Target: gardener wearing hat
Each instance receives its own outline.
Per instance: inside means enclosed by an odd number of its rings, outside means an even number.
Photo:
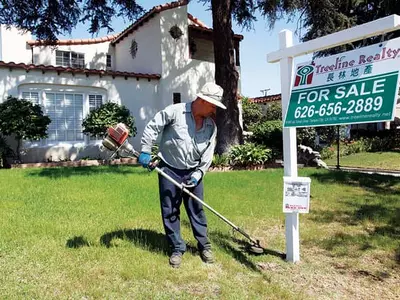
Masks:
[[[173,104],[158,112],[152,120],[145,127],[141,141],[142,147],[139,162],[143,167],[148,168],[151,158],[150,153],[155,141],[160,138],[158,155],[161,160],[159,166],[166,173],[201,199],[203,199],[203,178],[212,161],[216,140],[217,129],[213,118],[216,112],[216,107],[227,109],[222,102],[223,88],[211,82],[205,84],[193,102]],[[207,221],[202,204],[194,200],[159,174],[159,191],[163,224],[171,253],[169,261],[172,267],[180,267],[183,254],[186,250],[186,245],[181,236],[180,227],[180,209],[182,200],[188,215],[194,236],[197,241],[202,260],[206,263],[212,263],[214,260],[209,240],[207,236]]]

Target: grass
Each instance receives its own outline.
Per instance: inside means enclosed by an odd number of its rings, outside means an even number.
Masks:
[[[340,157],[340,166],[356,167],[375,168],[379,169],[394,170],[400,170],[400,151],[391,151],[389,152],[369,152],[359,153],[347,156]],[[337,165],[337,157],[324,161],[329,165]]]
[[[205,179],[207,203],[267,246],[267,254],[256,256],[243,252],[243,238],[208,211],[210,236],[217,262],[212,265],[204,265],[198,256],[186,214],[182,214],[182,235],[190,246],[180,269],[176,270],[169,267],[159,207],[156,174],[136,167],[103,167],[0,170],[0,298],[75,299],[201,299],[208,298],[231,299],[394,299],[400,296],[400,203],[400,178],[302,169],[298,175],[312,177],[312,193],[310,214],[300,215],[301,262],[294,264],[285,262],[279,255],[285,248],[284,216],[282,212],[282,170],[221,172],[209,173]]]

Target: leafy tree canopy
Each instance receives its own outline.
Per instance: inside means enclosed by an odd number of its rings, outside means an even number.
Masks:
[[[114,31],[110,25],[113,17],[125,17],[132,21],[143,13],[144,9],[133,0],[117,0],[105,1],[83,0],[51,0],[47,1],[43,0],[0,0],[0,24],[14,25],[24,30],[28,30],[40,40],[57,41],[57,35],[69,33],[80,23],[88,22],[89,26],[88,31],[92,34],[98,33],[100,29],[106,28],[108,32]]]

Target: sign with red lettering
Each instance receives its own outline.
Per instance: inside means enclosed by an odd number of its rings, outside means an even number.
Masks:
[[[294,212],[301,213],[309,213],[310,189],[311,179],[307,177],[284,177],[283,205],[283,213],[290,213]]]
[[[303,127],[387,121],[394,120],[399,82],[400,60],[400,38],[331,56],[318,58],[311,62],[297,65],[289,106],[284,121],[284,127]]]

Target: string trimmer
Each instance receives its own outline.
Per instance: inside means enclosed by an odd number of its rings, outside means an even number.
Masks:
[[[128,142],[129,130],[124,123],[120,123],[115,126],[108,128],[107,132],[107,136],[103,139],[102,145],[107,149],[114,153],[110,156],[110,159],[114,157],[120,150],[127,154],[123,156],[133,156],[137,158],[139,157],[140,153],[135,150],[132,145]],[[242,229],[237,226],[230,221],[225,217],[219,213],[214,209],[191,192],[180,183],[175,180],[159,168],[153,163],[148,167],[153,169],[188,195],[193,199],[197,201],[207,208],[226,223],[231,226],[234,230],[238,232],[248,239],[250,243],[249,251],[255,254],[261,254],[265,251],[260,245],[260,241],[253,238]]]

